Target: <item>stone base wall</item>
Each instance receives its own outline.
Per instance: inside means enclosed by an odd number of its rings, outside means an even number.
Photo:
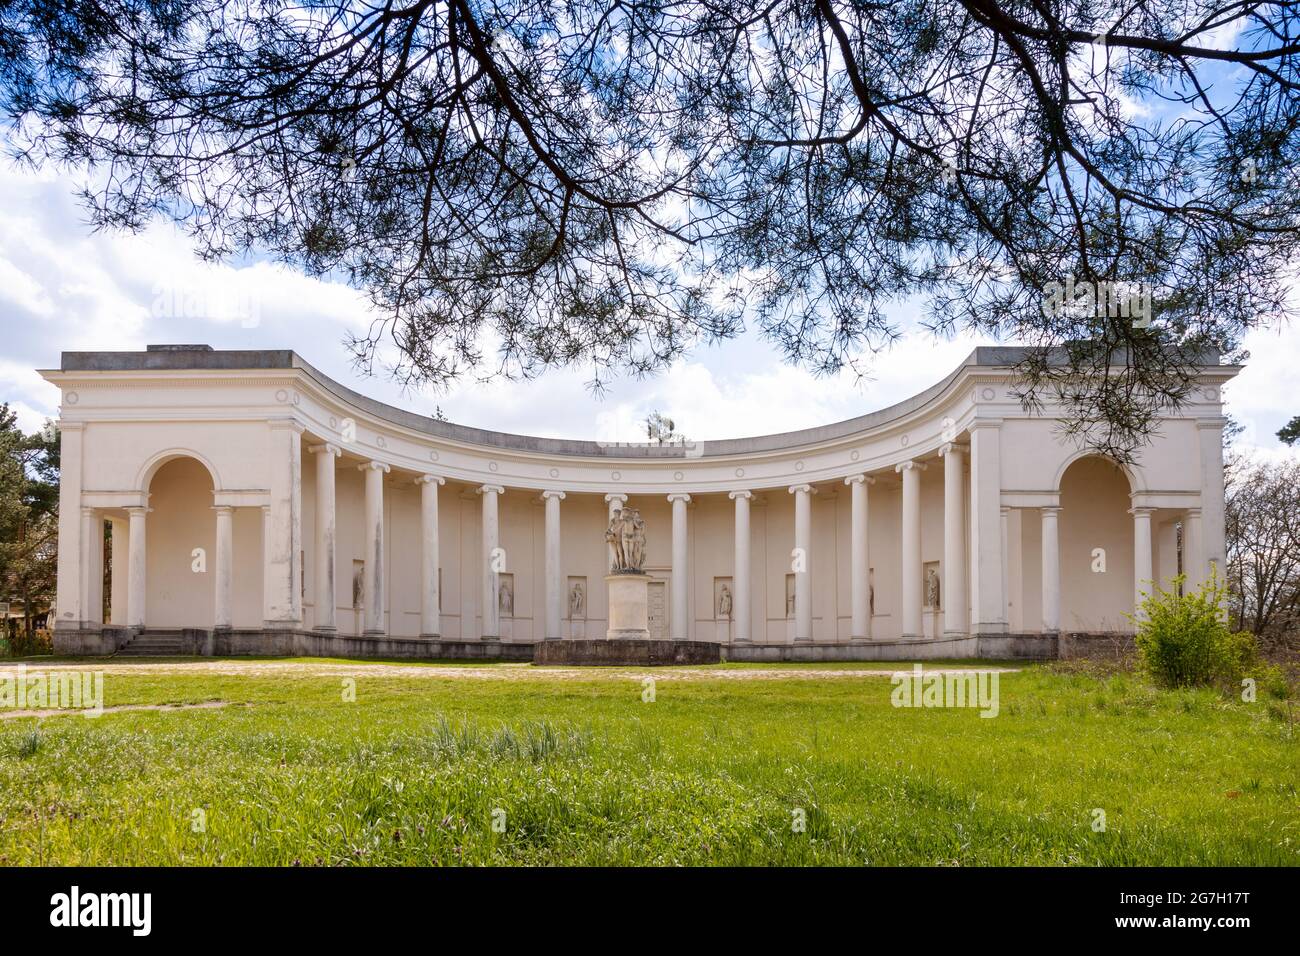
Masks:
[[[198,656],[296,656],[395,659],[498,660],[544,664],[591,664],[612,666],[646,664],[708,664],[726,660],[740,662],[893,661],[949,659],[1042,660],[1073,659],[1123,660],[1134,654],[1133,634],[1121,632],[1064,632],[1059,635],[1019,634],[899,641],[781,644],[721,644],[713,642],[570,640],[531,642],[448,641],[429,639],[350,636],[303,630],[229,629],[210,631],[190,628],[143,633],[172,635],[183,654]],[[108,656],[116,653],[140,632],[126,627],[56,629],[53,636],[55,654],[63,656]]]
[[[307,656],[316,657],[443,660],[454,659],[476,659],[530,662],[533,657],[532,643],[447,641],[407,638],[372,638],[325,634],[302,630],[222,629],[211,631],[188,629],[143,632],[178,636],[182,654],[198,656]],[[71,629],[55,631],[53,640],[55,654],[69,656],[105,656],[114,654],[136,634],[126,628],[101,630]]]
[[[104,656],[113,654],[128,641],[133,633],[125,627],[83,628],[68,628],[60,627],[53,630],[52,641],[54,654],[62,656]]]
[[[721,662],[722,645],[717,643],[661,640],[555,640],[539,642],[534,645],[533,663],[540,665],[579,665],[612,666],[712,664]]]
[[[1128,660],[1136,654],[1135,635],[1130,632],[1063,632],[1060,636],[1060,647],[1059,660],[1085,659],[1118,662]]]

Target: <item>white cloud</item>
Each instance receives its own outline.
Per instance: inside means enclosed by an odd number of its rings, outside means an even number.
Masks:
[[[57,392],[36,375],[34,368],[57,367],[61,350],[140,349],[150,342],[206,342],[218,348],[292,348],[324,373],[374,398],[430,415],[438,407],[452,422],[530,435],[642,442],[644,416],[657,409],[675,419],[681,432],[698,441],[795,430],[834,422],[887,407],[943,379],[982,341],[966,335],[947,342],[916,331],[870,362],[870,377],[859,381],[849,372],[821,379],[782,363],[776,350],[752,336],[715,348],[702,349],[655,379],[614,381],[602,400],[588,391],[589,370],[567,368],[528,382],[462,382],[443,394],[407,392],[381,375],[369,378],[357,374],[342,343],[347,331],[365,329],[371,318],[364,295],[343,285],[308,277],[270,262],[207,264],[197,258],[184,234],[168,223],[155,223],[139,235],[91,234],[73,197],[74,183],[65,176],[0,168],[0,301],[3,349],[0,364],[0,399],[18,408],[24,428],[37,428],[45,416],[56,414]],[[1247,368],[1226,392],[1230,410],[1248,429],[1245,443],[1269,453],[1280,453],[1274,434],[1292,415],[1299,414],[1300,331],[1253,332],[1247,343],[1253,354]],[[899,315],[916,314],[904,304]]]

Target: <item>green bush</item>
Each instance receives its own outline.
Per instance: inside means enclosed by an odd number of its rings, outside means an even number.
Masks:
[[[1257,659],[1255,636],[1247,632],[1232,633],[1227,626],[1224,605],[1225,592],[1215,575],[1197,590],[1183,589],[1183,576],[1175,578],[1168,592],[1157,587],[1152,594],[1145,594],[1135,621],[1137,627],[1136,642],[1140,666],[1157,684],[1167,687],[1185,687],[1215,684],[1236,684]]]

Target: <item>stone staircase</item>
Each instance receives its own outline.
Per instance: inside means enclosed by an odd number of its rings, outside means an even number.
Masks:
[[[136,635],[123,647],[119,649],[116,656],[129,657],[154,657],[183,655],[187,653],[185,640],[180,630],[147,630]]]

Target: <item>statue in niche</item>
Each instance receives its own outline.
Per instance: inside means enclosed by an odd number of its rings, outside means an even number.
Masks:
[[[940,581],[937,572],[934,568],[930,568],[926,574],[925,602],[928,607],[938,609],[940,606]]]
[[[621,508],[614,511],[605,535],[606,539],[613,551],[613,560],[612,573],[642,573],[646,553],[645,524],[637,509]]]
[[[875,615],[874,594],[874,582],[869,583],[869,613],[873,616]]]
[[[362,608],[364,566],[364,562],[354,562],[354,572],[352,584],[352,605],[354,609]]]
[[[511,585],[509,579],[504,579],[500,582],[499,589],[499,611],[502,616],[509,617],[513,617],[513,594]]]
[[[571,619],[580,619],[584,617],[585,607],[585,597],[582,583],[579,581],[573,583],[569,596],[569,610]]]
[[[731,591],[725,582],[721,587],[718,599],[717,614],[720,618],[728,619],[732,616],[733,602]]]

